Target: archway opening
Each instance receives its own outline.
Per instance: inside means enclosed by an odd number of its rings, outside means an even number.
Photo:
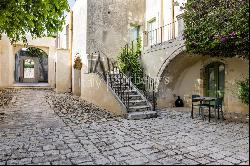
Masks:
[[[48,57],[47,53],[40,49],[35,47],[30,47],[28,48],[23,48],[18,51],[15,55],[15,81],[18,83],[48,83]]]

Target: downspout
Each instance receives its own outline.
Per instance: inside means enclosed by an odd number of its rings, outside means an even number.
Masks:
[[[175,13],[174,9],[175,5],[173,4],[175,4],[174,0],[172,0],[172,34],[174,39],[175,37]]]
[[[73,86],[73,81],[72,77],[73,79],[73,74],[72,69],[73,71],[72,67],[73,69],[73,59],[72,61],[73,53],[72,49],[73,47],[73,12],[71,9],[70,14],[70,29],[69,27],[70,35],[70,65],[71,63],[70,73],[71,79],[70,77],[71,83],[71,88],[70,86],[71,93],[73,89],[72,90]]]

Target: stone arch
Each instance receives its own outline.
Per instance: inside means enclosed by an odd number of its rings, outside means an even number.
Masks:
[[[161,104],[167,107],[172,107],[174,103],[175,99],[179,94],[175,92],[176,87],[181,86],[183,85],[178,85],[183,82],[180,79],[185,71],[195,64],[202,60],[202,56],[188,54],[187,52],[181,51],[181,52],[171,58],[164,64],[165,68],[160,71],[159,72],[159,77],[157,88],[157,104],[158,104],[160,108],[162,108]],[[167,103],[169,104],[162,104],[163,102]]]
[[[15,69],[14,76],[15,82],[24,83],[34,83],[43,82],[48,83],[48,57],[49,55],[45,52],[48,52],[48,50],[44,49],[43,50],[39,48],[30,46],[27,48],[22,48],[18,50],[15,54]],[[28,71],[32,72],[33,69],[31,68],[26,67],[24,63],[28,59],[33,61],[34,63],[34,77],[32,78],[25,78],[25,71],[28,72]],[[28,50],[29,52],[32,48],[36,48],[32,50],[34,55],[28,54]]]
[[[158,87],[163,78],[163,74],[167,67],[171,62],[173,60],[178,56],[180,56],[184,54],[185,47],[186,46],[182,45],[180,46],[173,52],[172,53],[169,57],[165,59],[165,60],[162,64],[159,70],[158,70],[156,78],[159,80],[156,83],[156,88],[158,92]]]

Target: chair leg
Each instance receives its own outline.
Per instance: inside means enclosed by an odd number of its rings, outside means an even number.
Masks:
[[[217,108],[218,118],[219,120],[220,118],[220,108]]]
[[[192,104],[192,108],[191,113],[191,118],[194,119],[193,112],[193,108],[194,110],[193,106],[193,102]]]
[[[224,115],[224,113],[221,107],[222,120],[225,120]]]
[[[215,118],[217,122],[219,120],[215,117],[217,117],[217,110],[218,109],[214,108]]]
[[[201,115],[203,122],[205,120],[204,111],[204,109],[200,108],[201,110]]]

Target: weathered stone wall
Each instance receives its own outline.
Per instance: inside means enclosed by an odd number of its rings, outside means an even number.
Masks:
[[[87,46],[87,52],[89,53],[97,51],[103,52],[110,57],[116,58],[120,51],[123,46],[128,42],[129,34],[129,30],[132,25],[141,25],[141,35],[144,28],[145,0],[88,0],[88,13]]]

